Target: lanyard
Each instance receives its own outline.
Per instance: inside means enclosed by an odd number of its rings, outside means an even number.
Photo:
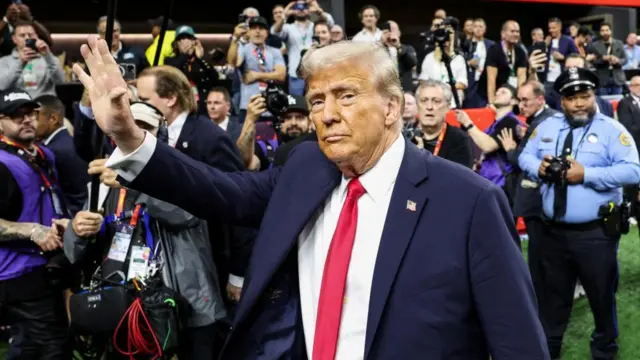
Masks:
[[[591,126],[593,122],[593,119],[585,128],[581,138],[579,141],[575,151],[575,154],[573,154],[573,159],[577,159],[578,152]],[[565,150],[563,148],[561,154],[558,155],[558,148],[560,137],[559,135],[556,140],[555,151],[556,156],[562,156]],[[569,128],[569,132],[574,131],[572,130],[575,130],[570,127]],[[567,137],[569,134],[568,132]]]
[[[438,137],[438,139],[435,147],[433,153],[434,156],[438,156],[439,153],[441,148],[442,144],[446,131],[447,127],[447,123],[445,122],[441,131]]]
[[[136,205],[133,211],[123,211],[125,198],[127,191],[125,188],[121,188],[119,195],[116,212],[110,216],[106,218],[101,229],[103,235],[106,230],[106,225],[115,222],[120,221],[128,217],[131,217],[129,224],[132,228],[136,227],[141,216],[145,229],[145,241],[155,258],[154,248],[155,244],[151,227],[151,218],[147,211],[143,208],[141,204]]]
[[[124,203],[127,191],[125,188],[121,188],[120,191],[118,200],[117,204],[117,208],[114,221],[124,219],[123,212]],[[137,204],[134,209],[131,213],[130,225],[135,228],[138,222],[142,207],[141,204]]]
[[[0,141],[14,148],[19,149],[18,154],[20,156],[37,172],[40,177],[44,187],[49,193],[55,214],[61,218],[68,214],[65,213],[64,206],[61,197],[59,197],[55,187],[56,179],[54,170],[49,162],[45,153],[40,147],[34,144],[33,146],[39,156],[42,160],[48,171],[48,175],[38,163],[37,156],[33,156],[26,148],[0,135]]]
[[[515,46],[518,46],[516,45],[515,44],[511,51],[508,51],[505,41],[502,42],[502,47],[507,59],[508,65],[510,69],[511,73],[511,76],[515,75]]]
[[[265,56],[264,52],[266,51],[262,50],[258,51],[258,47],[254,45],[252,51],[257,60],[259,65],[262,72],[266,72],[265,64],[266,62]]]
[[[36,158],[32,156],[28,150],[22,146],[16,143],[5,138],[4,136],[0,135],[0,140],[10,146],[21,149],[31,163],[35,163]],[[42,167],[36,165],[36,167],[45,187],[50,190],[54,189],[52,183],[55,183],[55,180],[52,175],[50,182],[49,178],[41,168]],[[41,158],[46,162],[47,160],[46,154],[42,150],[41,148],[34,144],[33,146],[36,151]]]

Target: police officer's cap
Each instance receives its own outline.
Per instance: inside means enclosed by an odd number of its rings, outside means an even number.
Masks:
[[[571,67],[566,69],[561,74],[556,80],[554,84],[554,89],[563,96],[571,96],[581,92],[597,88],[599,84],[598,76],[591,70],[584,68]]]

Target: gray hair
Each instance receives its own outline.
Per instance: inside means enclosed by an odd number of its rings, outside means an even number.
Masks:
[[[96,28],[96,32],[99,32],[99,24],[108,20],[108,16],[104,15],[106,16],[102,16],[99,18],[97,23],[98,25]],[[114,19],[114,29],[116,24],[120,30],[122,30],[122,28],[120,22],[116,19]]]
[[[256,8],[252,7],[248,7],[243,10],[242,14],[246,15],[250,15],[247,13],[251,12],[255,12],[256,15],[254,16],[260,16],[260,14],[258,10]]]
[[[442,91],[447,104],[451,104],[453,98],[453,94],[450,85],[438,80],[429,79],[427,80],[421,81],[416,91],[416,98],[420,98],[420,93],[423,89],[430,88],[440,88]],[[420,103],[418,100],[418,104]]]

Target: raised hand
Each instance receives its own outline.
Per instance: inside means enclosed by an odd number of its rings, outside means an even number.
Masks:
[[[124,154],[131,153],[140,146],[144,139],[144,132],[136,126],[131,110],[127,94],[127,85],[114,58],[111,53],[109,48],[104,40],[99,39],[97,35],[91,35],[88,39],[88,45],[81,45],[81,53],[86,63],[90,76],[78,64],[74,64],[73,71],[85,87],[88,93],[97,125],[102,129],[104,133],[110,135]]]

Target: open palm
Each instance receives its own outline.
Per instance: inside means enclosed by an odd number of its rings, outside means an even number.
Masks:
[[[81,53],[86,63],[90,76],[77,63],[73,67],[73,71],[87,90],[97,125],[102,129],[104,133],[113,136],[116,140],[120,137],[127,137],[134,133],[136,128],[130,108],[127,92],[127,85],[121,74],[119,67],[109,50],[105,40],[100,39],[95,35],[88,37],[88,45],[81,45]]]

